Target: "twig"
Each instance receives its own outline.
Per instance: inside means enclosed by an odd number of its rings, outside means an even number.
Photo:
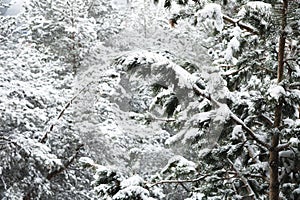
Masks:
[[[158,121],[173,122],[177,120],[173,118],[159,118],[155,117],[152,113],[148,112],[147,111],[148,117],[147,115],[145,119],[153,120]]]
[[[281,144],[276,147],[275,150],[278,151],[278,152],[283,150],[289,147],[290,145],[290,143],[284,143],[286,144]]]
[[[157,185],[166,184],[176,184],[191,183],[200,181],[204,179],[210,175],[207,175],[209,174],[205,175],[195,179],[179,180],[164,180],[150,184],[151,185],[148,185],[149,188],[153,187]]]
[[[81,144],[75,149],[75,152],[67,161],[62,167],[48,174],[46,178],[49,180],[51,180],[51,179],[59,174],[68,168],[73,162],[78,155],[79,153],[80,148],[84,146],[85,145]]]
[[[190,190],[182,183],[179,183],[189,194]]]
[[[3,180],[3,176],[1,176],[1,179],[3,183],[4,189],[7,190],[7,185],[4,179]]]
[[[263,114],[260,114],[259,117],[261,117],[264,122],[266,122],[269,127],[272,127],[273,126],[273,122],[270,118]]]
[[[240,28],[245,30],[249,32],[257,35],[259,34],[257,30],[254,29],[256,28],[251,27],[251,26],[244,23],[240,22],[240,20],[237,20],[225,15],[221,16],[223,17],[223,21],[224,20],[236,26],[236,25],[240,27]]]
[[[228,162],[229,162],[233,169],[241,179],[242,181],[245,185],[249,194],[249,197],[255,197],[255,194],[248,182],[248,181],[241,173],[234,165],[230,159],[228,158],[227,157]]]
[[[92,81],[90,82],[80,90],[77,94],[73,96],[71,100],[66,104],[62,110],[58,115],[56,118],[56,122],[58,120],[62,117],[64,113],[69,107],[78,96],[92,83],[94,82]],[[53,130],[54,126],[54,124],[51,124],[48,130],[43,136],[43,137],[39,139],[39,142],[44,143],[45,143],[47,138],[48,138],[48,134]]]
[[[295,88],[300,87],[300,82],[297,82],[289,84],[289,88],[292,89],[297,89]]]
[[[271,73],[275,74],[278,73],[274,70],[269,69],[265,67],[258,65],[257,66],[257,67]]]

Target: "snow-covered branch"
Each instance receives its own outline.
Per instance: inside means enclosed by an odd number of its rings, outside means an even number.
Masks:
[[[244,23],[243,23],[236,19],[234,19],[228,16],[223,14],[223,16],[222,16],[224,21],[231,23],[236,26],[236,25],[240,27],[240,28],[245,30],[249,32],[254,34],[258,34],[257,30],[253,27]]]
[[[200,181],[204,179],[209,176],[208,174],[206,175],[204,175],[198,178],[194,179],[178,180],[163,180],[158,182],[152,183],[148,185],[149,188],[153,187],[157,185],[166,184],[176,184],[191,183]]]
[[[82,92],[86,90],[86,88],[92,84],[92,82],[90,82],[80,90],[77,94],[73,96],[71,100],[66,104],[62,110],[58,115],[56,118],[56,122],[57,121],[62,117],[64,113],[69,107],[73,102]],[[43,136],[43,137],[39,139],[39,142],[44,143],[45,143],[47,138],[48,138],[48,134],[52,131],[55,125],[56,124],[51,124],[48,130]]]
[[[290,143],[287,143],[279,145],[276,147],[276,151],[278,151],[278,152],[283,150],[289,147],[290,145]]]
[[[235,121],[237,124],[241,125],[244,130],[250,135],[253,140],[254,140],[259,144],[268,149],[270,148],[270,145],[263,141],[259,139],[253,131],[253,130],[248,127],[244,122],[233,113],[229,109],[229,114],[231,119]],[[193,88],[196,93],[201,96],[211,101],[215,106],[220,107],[221,105],[222,104],[210,96],[207,95],[203,93],[201,89],[195,84],[194,84]]]
[[[75,149],[75,150],[74,154],[69,158],[63,166],[56,170],[51,172],[51,173],[48,174],[46,178],[49,180],[50,180],[54,177],[58,175],[68,168],[73,162],[78,155],[81,148],[82,147],[85,145],[81,144]]]
[[[229,162],[233,169],[236,173],[241,179],[243,183],[244,183],[249,194],[249,197],[255,198],[255,194],[253,190],[249,184],[248,181],[242,174],[235,166],[233,162],[228,158],[227,157],[228,162]]]

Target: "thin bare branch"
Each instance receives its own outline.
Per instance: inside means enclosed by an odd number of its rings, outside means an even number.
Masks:
[[[235,166],[232,161],[228,158],[227,157],[228,162],[229,162],[233,169],[237,174],[245,185],[247,190],[249,194],[249,197],[255,197],[255,194],[248,182],[248,181],[242,174]]]
[[[240,20],[234,19],[226,15],[223,15],[223,20],[232,24],[235,26],[239,26],[240,28],[245,30],[253,34],[259,35],[257,34],[259,34],[257,30],[253,27],[244,23],[240,22]]]
[[[281,144],[277,146],[275,150],[279,152],[284,150],[290,146],[290,143],[284,143],[286,144]]]
[[[94,82],[92,81],[90,82],[80,90],[77,94],[73,96],[71,100],[65,105],[61,112],[60,112],[56,118],[56,121],[60,119],[63,115],[65,111],[66,111],[76,98],[78,98],[79,95],[92,83]],[[38,140],[40,141],[38,142],[45,143],[47,138],[48,138],[48,134],[53,130],[54,126],[54,124],[51,124],[49,127],[49,128],[43,136]]]
[[[266,115],[262,114],[259,115],[259,116],[262,120],[264,122],[270,127],[272,127],[274,122],[268,117]]]
[[[58,175],[68,168],[73,162],[78,155],[81,147],[83,147],[83,144],[80,144],[75,150],[74,154],[69,158],[63,166],[56,170],[48,174],[46,178],[49,180],[50,180],[54,177]]]
[[[148,186],[149,188],[153,187],[157,185],[166,184],[175,184],[190,183],[197,182],[202,180],[209,176],[210,175],[204,175],[200,177],[195,179],[179,180],[163,180],[158,182],[152,183],[151,182]]]

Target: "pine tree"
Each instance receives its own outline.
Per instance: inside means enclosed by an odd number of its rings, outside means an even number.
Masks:
[[[33,44],[27,40],[28,28],[26,19],[21,15],[14,17],[0,17],[1,23],[0,39],[1,45],[0,50],[1,62],[0,60],[1,72],[0,80],[1,84],[1,94],[0,147],[1,151],[0,156],[1,160],[0,175],[1,179],[0,188],[0,199],[37,199],[54,198],[63,199],[86,198],[89,194],[87,177],[91,175],[88,171],[82,171],[79,174],[80,165],[74,161],[82,154],[83,150],[77,134],[70,129],[70,119],[71,113],[64,109],[65,115],[60,114],[62,108],[73,94],[71,86],[73,78],[68,65],[60,60],[54,59],[52,53],[44,49],[43,52],[38,51]],[[77,186],[83,190],[79,189],[74,193],[73,189]],[[80,184],[75,183],[80,179]],[[69,170],[71,165],[73,169]]]
[[[299,30],[293,26],[298,17],[294,14],[298,11],[299,4],[290,1],[293,6],[289,7],[286,0],[282,5],[274,2],[270,3],[244,1],[240,3],[234,3],[226,1],[218,3],[207,3],[198,0],[194,3],[180,2],[185,6],[175,19],[194,18],[200,27],[213,28],[214,32],[212,36],[216,42],[215,47],[210,49],[215,65],[220,67],[231,93],[227,98],[227,104],[233,113],[224,127],[230,127],[223,130],[217,146],[201,157],[207,162],[202,161],[200,173],[213,174],[221,178],[202,182],[207,184],[198,189],[204,192],[204,196],[229,196],[240,195],[252,198],[262,198],[267,197],[265,190],[269,184],[269,199],[279,199],[279,193],[286,198],[296,199],[297,194],[297,186],[293,184],[293,189],[286,190],[286,176],[297,177],[299,172],[294,164],[298,161],[298,136],[294,134],[299,128],[297,124],[299,99],[294,92],[299,90],[296,85],[299,79],[299,62],[293,57],[300,52],[288,46],[297,43],[292,36],[299,35]],[[171,1],[165,1],[165,6],[169,8],[177,2]],[[215,100],[208,96],[202,94],[214,104]],[[226,177],[230,184],[226,185],[222,179]],[[222,6],[234,6],[221,11]],[[288,169],[286,162],[294,163]],[[291,156],[284,157],[286,152],[291,152]],[[289,141],[293,141],[293,146],[288,145]],[[263,156],[269,157],[268,163]],[[267,175],[270,170],[269,182]],[[238,189],[243,185],[245,189]],[[287,61],[291,55],[291,61]],[[292,91],[289,85],[293,85]],[[288,130],[293,134],[287,134]],[[230,11],[230,15],[225,14]],[[217,162],[222,163],[218,166]],[[292,179],[290,183],[296,180]]]
[[[92,3],[93,2],[79,0],[63,1],[56,0],[54,1],[38,1],[32,0],[27,8],[27,16],[29,23],[30,39],[32,43],[36,44],[37,48],[47,49],[49,48],[53,54],[66,62],[70,63],[75,73],[80,66],[81,62],[88,53],[91,45],[96,39],[95,23],[94,18],[89,18],[89,9]]]

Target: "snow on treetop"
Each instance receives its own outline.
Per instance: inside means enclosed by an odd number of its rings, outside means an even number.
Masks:
[[[247,13],[248,10],[251,13],[258,13],[267,17],[270,16],[271,12],[272,6],[271,4],[262,2],[263,1],[251,1],[246,4],[246,5],[241,8],[237,15],[239,18],[243,18]]]
[[[150,195],[149,191],[143,188],[144,187],[136,186],[129,186],[119,191],[113,196],[113,200],[119,200],[132,198],[136,199],[147,200],[153,200],[153,198],[149,197]]]
[[[209,19],[213,20],[212,23],[213,26],[220,32],[221,32],[224,26],[223,19],[222,10],[221,12],[221,7],[219,4],[213,3],[208,3],[210,4],[206,4],[203,9],[199,10],[196,14],[199,18],[199,19],[203,19],[205,20]]]
[[[139,175],[135,175],[133,176],[128,178],[121,182],[121,187],[124,188],[131,186],[137,186],[141,185],[144,181]]]
[[[168,164],[162,169],[162,173],[165,173],[170,171],[178,171],[182,173],[189,173],[195,171],[196,164],[194,162],[190,161],[179,155],[172,157],[168,162]]]
[[[269,14],[271,11],[272,5],[268,3],[265,3],[261,1],[251,1],[246,4],[246,8],[252,9],[258,11],[267,11]]]

